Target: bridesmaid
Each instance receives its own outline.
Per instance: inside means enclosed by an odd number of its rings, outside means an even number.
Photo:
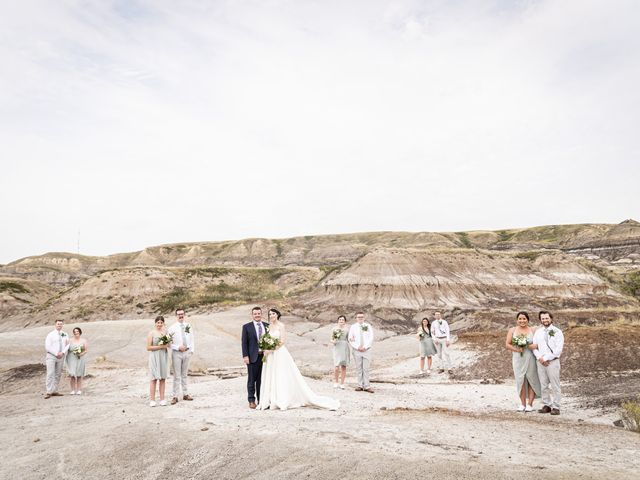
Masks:
[[[432,358],[437,353],[436,348],[431,335],[431,325],[428,318],[424,317],[421,322],[420,326],[416,335],[419,341],[420,349],[420,373],[424,373],[425,356],[427,359],[428,368],[427,373],[431,374]]]
[[[535,398],[540,398],[541,387],[537,371],[536,359],[532,351],[529,347],[532,344],[533,336],[535,330],[529,326],[529,317],[527,312],[522,311],[517,313],[517,326],[509,328],[505,343],[506,348],[512,352],[512,364],[516,383],[516,387],[520,402],[517,410],[521,412],[529,412],[533,411],[533,402]],[[525,335],[527,339],[528,347],[517,347],[512,344],[513,336],[520,336]]]
[[[70,341],[69,348],[66,358],[67,369],[70,380],[71,395],[81,395],[83,377],[86,375],[86,361],[85,356],[88,350],[88,344],[86,340],[81,338],[82,332],[81,328],[75,327],[73,330],[73,337]]]
[[[340,315],[337,320],[337,324],[332,331],[333,354],[334,366],[334,388],[344,389],[344,383],[346,375],[346,370],[347,366],[350,362],[350,351],[347,339],[348,333],[346,329],[346,318],[344,315]]]
[[[160,406],[166,406],[167,404],[164,398],[165,394],[165,381],[168,376],[168,355],[167,350],[171,344],[159,345],[160,338],[167,333],[165,327],[165,321],[163,316],[157,316],[155,320],[155,329],[150,332],[147,337],[147,351],[149,351],[149,367],[151,376],[150,385],[150,407],[156,407],[155,397],[156,389],[156,383],[159,383]]]

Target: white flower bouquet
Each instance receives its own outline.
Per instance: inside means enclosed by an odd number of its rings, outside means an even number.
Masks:
[[[522,348],[526,348],[529,343],[529,342],[526,335],[522,334],[523,335],[517,335],[512,337],[512,339],[511,344],[516,347]],[[524,351],[522,351],[519,355],[523,356]]]

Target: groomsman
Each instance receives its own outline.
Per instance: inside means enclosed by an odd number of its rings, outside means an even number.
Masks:
[[[64,323],[61,319],[55,322],[55,329],[48,334],[45,340],[45,344],[46,356],[45,360],[46,366],[46,394],[44,398],[47,399],[53,396],[61,396],[64,394],[58,393],[58,387],[64,362],[65,356],[69,348],[69,336],[62,330]]]
[[[538,361],[537,364],[537,369],[542,391],[542,399],[544,406],[537,411],[540,413],[549,413],[552,415],[560,415],[561,392],[560,381],[560,358],[564,344],[564,337],[562,331],[553,325],[553,315],[547,311],[539,311],[539,319],[543,328],[538,328],[534,334],[533,343],[530,347]]]
[[[194,333],[190,324],[185,321],[186,317],[184,309],[176,309],[177,322],[172,325],[168,330],[168,334],[172,335],[172,341],[171,345],[173,370],[173,397],[171,401],[171,405],[177,404],[181,386],[184,401],[192,401],[193,399],[188,393],[187,379],[189,362],[194,352]]]
[[[357,391],[365,391],[371,393],[375,392],[370,386],[369,380],[371,359],[371,349],[374,338],[373,329],[371,325],[365,321],[365,316],[363,312],[356,313],[356,323],[351,326],[349,331],[348,338],[350,344],[353,350],[353,355],[356,366],[358,386],[354,389]]]
[[[451,361],[449,352],[450,340],[450,329],[447,321],[443,319],[441,311],[434,311],[435,320],[431,323],[431,334],[436,347],[437,355],[439,359],[440,367],[437,373],[444,373],[445,367],[448,369],[448,373],[452,373]]]

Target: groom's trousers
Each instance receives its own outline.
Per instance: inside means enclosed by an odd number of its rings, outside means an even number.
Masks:
[[[356,366],[357,384],[361,387],[366,389],[370,387],[369,378],[371,359],[371,351],[370,349],[363,352],[358,351],[357,349],[353,349],[353,355]]]
[[[172,361],[174,373],[173,376],[173,397],[179,398],[180,387],[181,387],[183,396],[188,394],[187,380],[189,363],[192,353],[188,351],[183,352],[172,350]]]
[[[561,400],[560,373],[560,359],[553,359],[547,367],[536,361],[538,374],[541,386],[541,390],[543,404],[552,408],[559,409]]]
[[[65,359],[64,355],[61,359],[60,359],[48,353],[47,352],[45,361],[46,367],[46,392],[49,393],[57,392]]]
[[[247,392],[248,390],[248,401],[251,403],[256,401],[256,396],[259,404],[260,389],[261,385],[261,376],[263,364],[263,356],[261,353],[255,363],[250,363],[247,365],[248,371]]]
[[[445,369],[451,369],[451,360],[449,352],[449,348],[446,343],[447,342],[446,338],[434,338],[434,342],[436,349],[437,355],[439,359],[440,368]]]

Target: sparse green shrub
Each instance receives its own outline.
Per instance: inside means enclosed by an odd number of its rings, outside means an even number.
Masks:
[[[77,306],[72,316],[73,319],[77,319],[86,317],[94,313],[94,310],[86,306]]]
[[[281,240],[274,240],[274,241],[276,248],[277,256],[280,257],[283,255],[284,251],[283,245]]]
[[[473,245],[470,240],[467,233],[465,232],[457,232],[456,234],[462,245],[466,248],[473,248]]]
[[[8,291],[10,293],[28,293],[31,291],[21,284],[17,282],[9,281],[0,281],[0,292],[4,291]]]
[[[501,242],[505,242],[509,240],[513,237],[514,233],[510,233],[509,231],[505,230],[501,230],[496,233],[498,233],[499,241]]]
[[[623,288],[624,292],[637,298],[640,298],[640,270],[637,270],[628,274],[623,281]]]
[[[189,294],[183,287],[176,287],[166,295],[154,303],[155,309],[161,313],[171,312],[180,307],[185,308],[188,306]]]
[[[625,426],[628,430],[634,431],[640,433],[640,403],[634,401],[630,401],[622,404],[622,419]]]
[[[527,251],[525,252],[520,252],[516,254],[515,253],[515,258],[524,259],[534,262],[539,256],[543,254],[543,252],[539,251]]]
[[[229,268],[221,267],[199,267],[186,270],[186,274],[188,277],[195,276],[209,276],[212,278],[217,278],[229,274],[231,270]]]

